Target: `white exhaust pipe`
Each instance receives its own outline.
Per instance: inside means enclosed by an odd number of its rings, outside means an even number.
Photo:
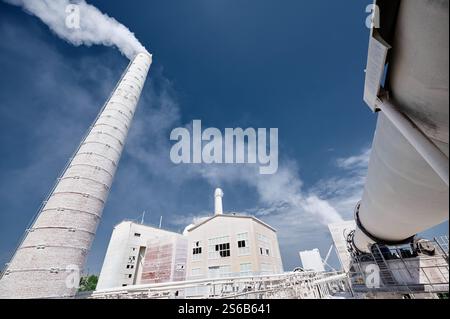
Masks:
[[[215,191],[215,215],[222,215],[223,213],[223,206],[222,199],[224,195],[222,189],[218,188]]]

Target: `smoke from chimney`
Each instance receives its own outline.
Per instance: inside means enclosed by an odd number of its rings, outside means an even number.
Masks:
[[[74,3],[68,0],[2,0],[7,3],[21,7],[28,13],[37,17],[49,27],[59,37],[76,46],[85,45],[89,46],[94,45],[98,45],[113,46],[119,49],[122,54],[131,60],[139,53],[147,51],[130,30],[113,18],[103,13],[93,6],[81,0]],[[66,24],[68,15],[67,8],[75,4],[79,10],[80,22],[79,28],[71,28]]]

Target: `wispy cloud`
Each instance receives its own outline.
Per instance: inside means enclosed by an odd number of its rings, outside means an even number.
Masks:
[[[364,150],[359,154],[345,158],[338,158],[336,161],[337,166],[344,169],[349,170],[354,170],[359,168],[363,169],[367,168],[369,162],[371,151],[371,149],[367,148],[369,149]]]
[[[357,203],[361,198],[364,187],[371,152],[371,148],[365,148],[358,153],[345,158],[339,158],[334,162],[339,173],[334,176],[319,180],[312,189],[313,192],[318,194],[323,198],[324,198],[346,219],[353,218],[353,212]]]

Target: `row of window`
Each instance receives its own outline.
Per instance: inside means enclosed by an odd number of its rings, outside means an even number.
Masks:
[[[132,271],[134,272],[135,265],[136,261],[136,249],[135,247],[131,247],[130,250],[130,254],[128,258],[128,261],[126,265],[126,268],[128,272]],[[126,273],[124,275],[124,279],[132,279],[133,275],[134,274]],[[135,233],[134,236],[136,237],[140,237],[140,235],[139,233]],[[127,284],[122,284],[122,286],[127,286]]]
[[[221,237],[213,238],[208,240],[208,259],[217,259],[221,258],[230,257],[231,253],[231,249],[230,240],[229,236],[223,236]],[[250,247],[248,233],[241,233],[237,235],[237,239],[238,255],[241,256],[250,255]],[[257,234],[258,243],[259,249],[260,254],[266,256],[270,256],[270,241],[265,235]],[[201,241],[197,241],[193,243],[192,254],[192,261],[200,260],[202,256],[202,246]]]

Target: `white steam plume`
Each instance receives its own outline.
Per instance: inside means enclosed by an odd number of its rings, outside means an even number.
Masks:
[[[76,46],[85,45],[89,46],[99,44],[97,45],[113,46],[117,47],[121,53],[131,60],[140,52],[148,52],[129,29],[113,18],[101,12],[95,7],[87,3],[83,0],[80,0],[75,3],[68,0],[3,0],[10,4],[22,7],[28,13],[37,17],[43,22],[55,33],[61,38]],[[66,11],[67,7],[74,4],[78,5],[80,17],[80,28],[70,28],[66,24],[68,14]]]

